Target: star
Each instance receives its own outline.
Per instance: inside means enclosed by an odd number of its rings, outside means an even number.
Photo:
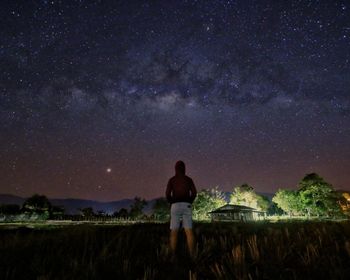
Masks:
[[[106,199],[139,196],[150,198],[162,196],[165,178],[171,175],[173,162],[180,157],[184,159],[198,186],[207,187],[218,185],[225,191],[231,191],[233,186],[245,181],[263,192],[273,192],[281,186],[293,188],[303,172],[319,171],[320,175],[329,174],[328,180],[336,186],[350,187],[350,156],[350,104],[348,96],[350,68],[350,54],[347,50],[350,35],[350,13],[346,1],[330,1],[326,6],[314,0],[313,9],[315,13],[309,14],[310,1],[286,1],[282,8],[271,0],[254,5],[247,1],[197,1],[173,1],[173,5],[165,5],[158,1],[129,1],[125,5],[113,0],[107,6],[93,0],[91,4],[82,5],[77,1],[38,1],[38,5],[9,5],[4,1],[0,2],[0,14],[5,26],[11,26],[11,30],[0,29],[0,136],[0,168],[3,184],[1,192],[10,193],[23,185],[19,191],[27,197],[42,190],[50,197],[76,197]],[[135,13],[133,2],[153,2]],[[47,4],[55,8],[49,14]],[[309,170],[310,163],[315,163],[314,170]]]

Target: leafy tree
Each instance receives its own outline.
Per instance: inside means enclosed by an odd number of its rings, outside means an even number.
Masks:
[[[339,204],[337,203],[339,196],[334,190],[331,184],[327,183],[322,177],[315,173],[311,173],[306,175],[299,184],[299,189],[300,199],[302,203],[304,210],[308,216],[331,216],[340,214],[341,210]]]
[[[285,212],[279,207],[278,208],[277,202],[276,204],[273,200],[270,204],[268,209],[267,212],[268,215],[281,215]]]
[[[60,218],[64,216],[65,209],[61,206],[52,206],[51,211],[51,217],[54,218]]]
[[[168,218],[169,216],[170,209],[170,205],[169,204],[165,198],[159,198],[158,200],[157,198],[152,208],[154,217],[158,220],[164,220]]]
[[[248,206],[253,203],[254,199],[254,194],[253,187],[252,187],[247,184],[243,184],[240,186],[235,187],[232,193],[230,198],[230,202],[231,204],[242,205]]]
[[[34,195],[30,197],[24,202],[23,207],[24,211],[40,213],[49,213],[51,210],[52,206],[50,202],[46,196],[37,194],[34,194]]]
[[[134,200],[133,204],[132,204],[130,209],[130,213],[129,213],[132,218],[138,218],[142,216],[143,214],[143,210],[144,208],[147,204],[146,200],[139,197],[135,197]]]
[[[257,209],[263,211],[267,211],[270,207],[271,203],[269,199],[265,196],[257,194],[256,193],[257,203]]]
[[[278,205],[278,207],[291,216],[302,213],[302,205],[300,201],[299,193],[296,191],[291,190],[279,189],[276,193],[272,200],[274,202]]]
[[[201,220],[209,219],[209,215],[208,213],[226,204],[225,197],[223,193],[216,187],[217,188],[207,189],[201,190],[201,191],[197,193],[197,196],[193,203],[193,215],[194,219]]]
[[[87,208],[83,208],[79,209],[84,217],[93,217],[95,214],[92,207],[85,207]]]
[[[235,187],[230,197],[230,204],[241,205],[251,207],[261,211],[267,211],[270,205],[270,203],[269,199],[263,196],[256,194],[253,187],[247,184],[243,184],[243,185]]]
[[[127,218],[128,216],[128,210],[124,208],[122,208],[118,211],[115,211],[113,215],[118,218]]]

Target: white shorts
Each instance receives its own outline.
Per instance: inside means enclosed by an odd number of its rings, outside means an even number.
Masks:
[[[175,230],[179,228],[180,227],[180,223],[182,220],[182,227],[185,229],[191,229],[192,227],[192,208],[190,203],[186,202],[176,202],[178,203],[173,203],[171,206],[171,215],[170,228],[171,230]]]

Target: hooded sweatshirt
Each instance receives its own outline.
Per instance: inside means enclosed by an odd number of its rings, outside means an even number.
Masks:
[[[192,179],[185,175],[186,171],[185,165],[183,161],[178,161],[175,166],[175,176],[169,179],[167,186],[166,193],[166,197],[169,203],[183,202],[187,202],[192,204],[196,196],[197,192],[194,184]]]

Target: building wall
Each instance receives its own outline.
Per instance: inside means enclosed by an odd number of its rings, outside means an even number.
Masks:
[[[212,213],[211,216],[212,220],[215,221],[250,221],[255,220],[255,218],[252,212],[230,212],[228,213]]]

